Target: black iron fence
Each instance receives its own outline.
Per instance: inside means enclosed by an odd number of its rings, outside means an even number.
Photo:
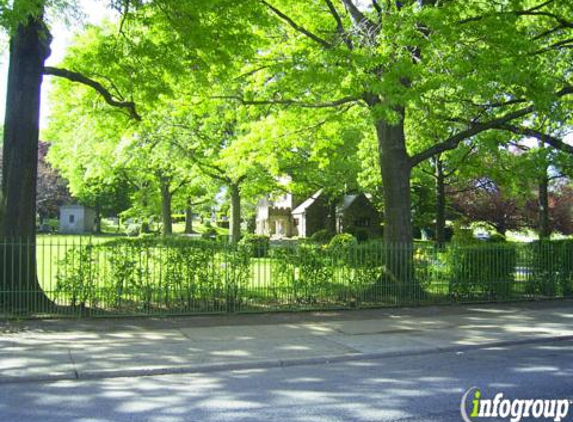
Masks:
[[[13,239],[0,240],[0,316],[164,315],[237,312],[261,312],[287,310],[311,310],[476,302],[491,302],[566,297],[573,296],[573,241],[563,241],[523,244],[485,244],[439,247],[431,244],[389,245],[378,243],[346,243],[323,245],[308,243],[285,244],[278,246],[259,243],[233,245],[212,241],[181,239],[73,238],[45,236],[35,242]]]

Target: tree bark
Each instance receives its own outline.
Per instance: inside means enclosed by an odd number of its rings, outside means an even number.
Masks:
[[[328,219],[326,227],[329,232],[334,236],[337,232],[337,228],[336,205],[336,200],[333,198],[329,198],[328,201],[328,206],[329,212]]]
[[[99,201],[100,200],[96,200],[95,207],[94,206],[95,219],[94,230],[95,234],[101,234],[102,232],[102,228],[101,219],[102,221],[101,214],[101,207]]]
[[[172,194],[170,190],[171,185],[169,177],[160,177],[161,200],[162,210],[162,234],[164,237],[172,235],[173,231],[172,227]]]
[[[387,244],[394,244],[411,245],[413,240],[413,231],[411,219],[411,198],[410,187],[411,167],[406,149],[404,129],[404,115],[401,109],[401,120],[395,124],[390,124],[383,120],[376,121],[376,128],[379,150],[379,156],[384,194],[384,239]]]
[[[240,186],[233,184],[230,185],[231,201],[231,208],[230,231],[230,243],[236,243],[240,240],[241,234],[241,205]]]
[[[500,222],[494,225],[495,229],[496,229],[497,233],[505,237],[507,232],[507,225],[505,221],[504,222]]]
[[[191,200],[188,199],[186,203],[185,214],[185,228],[184,233],[187,234],[193,234],[193,210]]]
[[[546,173],[540,179],[538,189],[539,217],[539,236],[540,240],[545,240],[551,238],[551,231],[549,211],[549,179]]]
[[[411,167],[410,160],[406,148],[404,125],[405,114],[403,109],[398,109],[399,120],[395,123],[390,123],[384,120],[376,120],[376,128],[379,150],[379,159],[381,170],[384,193],[384,239],[386,246],[386,259],[387,279],[392,280],[391,284],[399,283],[395,294],[402,298],[406,298],[414,301],[421,298],[423,292],[419,285],[414,278],[413,263],[413,231],[411,215],[411,194],[410,189]]]
[[[445,242],[445,236],[446,221],[445,214],[446,203],[445,184],[445,177],[443,169],[443,163],[439,157],[437,157],[435,163],[436,191],[436,241],[439,245],[443,245]]]
[[[44,24],[41,17],[35,18],[30,17],[27,22],[18,26],[10,41],[10,59],[4,128],[2,188],[0,199],[0,242],[3,265],[0,276],[0,307],[7,309],[43,310],[52,303],[45,295],[37,280],[36,269],[36,195],[41,84],[44,63],[50,53],[49,48],[51,37]]]

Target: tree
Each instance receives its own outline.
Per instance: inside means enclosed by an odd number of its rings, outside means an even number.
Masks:
[[[200,173],[226,189],[230,199],[230,241],[234,243],[240,239],[242,218],[241,205],[243,195],[260,195],[261,190],[268,189],[274,182],[269,173],[253,154],[248,135],[250,119],[258,119],[257,115],[251,115],[245,110],[239,110],[224,101],[204,99],[201,103],[187,107],[179,105],[171,115],[164,116],[163,124],[171,127],[172,133],[169,142],[178,148],[183,160],[187,160]]]
[[[561,99],[573,92],[568,82],[568,54],[567,43],[572,6],[558,7],[555,1],[538,2],[531,0],[484,3],[477,0],[463,3],[426,0],[380,4],[374,1],[371,7],[360,7],[351,0],[313,2],[252,0],[238,3],[219,1],[196,4],[170,1],[148,3],[133,14],[135,23],[138,14],[143,15],[169,46],[169,52],[182,51],[196,74],[217,88],[219,97],[259,106],[276,105],[298,109],[302,121],[307,109],[361,109],[361,121],[370,123],[376,134],[385,210],[385,238],[388,243],[405,243],[409,252],[412,238],[412,203],[411,186],[412,170],[419,164],[487,131],[540,112],[563,110]],[[403,259],[389,260],[398,264],[394,275],[409,285],[412,275],[407,251]],[[190,31],[189,20],[210,22],[199,43]],[[216,47],[204,34],[220,33],[225,38],[231,33],[234,43]],[[238,68],[240,82],[231,91],[228,84],[220,84],[223,75],[235,77]],[[447,127],[438,138],[427,136],[430,129]],[[206,46],[214,47],[214,54],[207,53]],[[534,80],[530,74],[543,75]]]
[[[106,97],[110,104],[131,109],[136,116],[134,105],[115,100],[113,95],[100,84],[79,74],[60,69],[46,68],[44,64],[50,53],[51,36],[43,18],[45,7],[58,2],[14,0],[11,8],[7,5],[0,10],[0,23],[10,33],[10,59],[3,142],[3,165],[2,188],[0,196],[0,237],[17,239],[28,244],[24,250],[12,248],[5,249],[5,263],[27,263],[23,266],[9,264],[0,277],[0,289],[3,293],[0,302],[15,307],[22,307],[25,303],[46,309],[53,305],[42,291],[36,277],[35,236],[37,162],[38,153],[40,98],[42,79],[44,74],[54,74],[88,84]]]
[[[506,194],[500,187],[490,180],[476,180],[474,189],[463,193],[454,197],[453,205],[456,210],[472,222],[482,222],[488,224],[500,234],[505,236],[508,230],[519,230],[527,226],[521,211],[525,205],[525,201],[521,202],[516,198]]]
[[[70,193],[68,189],[68,185],[58,172],[48,163],[47,157],[50,146],[50,143],[39,142],[38,167],[37,190],[36,204],[37,212],[40,218],[41,223],[45,217],[57,217],[59,213],[59,207],[71,200]]]
[[[330,229],[335,231],[335,207],[341,196],[361,189],[358,182],[358,174],[362,168],[358,154],[361,144],[367,135],[360,126],[355,124],[355,116],[352,112],[335,114],[319,110],[310,110],[304,120],[299,120],[299,113],[274,107],[268,114],[250,124],[250,132],[244,139],[241,146],[234,149],[242,157],[249,157],[248,162],[257,162],[269,172],[275,180],[288,180],[288,183],[278,183],[268,186],[265,193],[289,192],[302,197],[307,197],[320,190],[329,203],[331,210]]]
[[[505,2],[485,5],[479,2],[404,2],[360,8],[350,0],[342,0],[342,8],[330,1],[318,2],[259,2],[278,23],[277,28],[267,32],[271,41],[245,73],[254,81],[253,90],[235,97],[245,104],[281,104],[288,107],[313,108],[339,108],[354,104],[365,107],[364,119],[371,121],[376,131],[385,200],[385,235],[388,242],[411,242],[411,209],[410,180],[412,168],[432,156],[454,148],[461,142],[495,126],[532,113],[535,108],[566,94],[563,90],[564,73],[549,76],[544,70],[553,53],[532,55],[527,67],[522,65],[523,57],[545,46],[548,38],[564,38],[563,33],[540,36],[542,31],[555,22],[554,18],[546,19],[557,8],[553,2],[532,5],[528,2]],[[439,140],[425,145],[410,128],[425,123],[433,127],[446,123],[455,131]],[[537,71],[547,76],[533,83],[528,75]],[[509,18],[500,23],[500,16]],[[570,13],[569,7],[562,15]]]

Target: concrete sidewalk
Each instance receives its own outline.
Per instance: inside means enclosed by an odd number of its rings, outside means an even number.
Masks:
[[[325,363],[337,361],[379,358],[386,356],[407,355],[466,350],[472,348],[502,347],[506,345],[573,338],[573,300],[515,304],[483,305],[290,314],[206,316],[152,319],[53,320],[12,323],[0,322],[0,383],[43,381],[219,371],[225,370]]]

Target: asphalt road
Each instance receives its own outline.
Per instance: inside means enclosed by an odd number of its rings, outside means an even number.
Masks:
[[[350,362],[335,364],[205,374],[82,381],[67,381],[40,384],[32,383],[0,385],[0,422],[6,422],[109,422],[262,421],[308,422],[353,421],[461,421],[459,408],[463,392],[473,386],[481,387],[484,398],[501,391],[509,398],[573,398],[573,341],[561,341],[533,345],[458,353],[441,353],[410,357]],[[573,421],[573,406],[565,421]]]

